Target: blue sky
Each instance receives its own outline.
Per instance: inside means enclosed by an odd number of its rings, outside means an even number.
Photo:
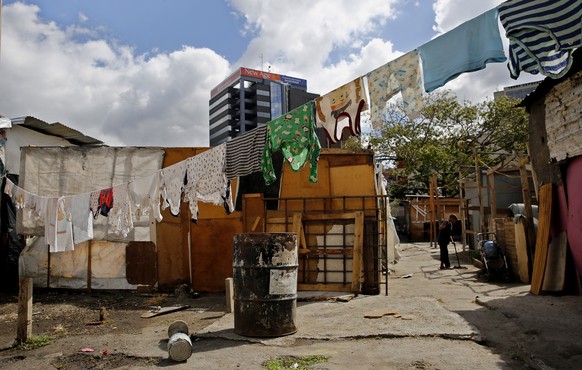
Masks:
[[[31,115],[49,122],[60,122],[100,139],[111,145],[208,146],[208,102],[210,90],[239,66],[261,69],[261,64],[273,66],[271,71],[307,79],[309,92],[323,94],[360,76],[499,4],[500,0],[287,0],[98,0],[3,0],[0,53],[0,114],[10,117]],[[492,96],[494,91],[507,86],[531,81],[528,76],[517,81],[510,80],[505,65],[498,64],[483,71],[464,75],[446,86],[463,98],[479,101]]]

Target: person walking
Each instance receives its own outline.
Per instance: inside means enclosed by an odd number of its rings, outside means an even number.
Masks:
[[[455,237],[458,232],[459,227],[456,227],[458,222],[456,215],[451,214],[448,221],[447,220],[443,220],[439,226],[439,231],[437,239],[438,244],[440,249],[440,269],[450,269],[450,263],[448,249],[448,245],[451,241],[451,237]]]

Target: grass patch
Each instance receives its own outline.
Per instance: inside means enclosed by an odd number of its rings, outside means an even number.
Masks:
[[[271,370],[284,370],[291,369],[306,370],[310,369],[309,366],[327,362],[328,358],[327,356],[317,355],[310,355],[301,357],[297,356],[284,356],[271,359],[265,362],[263,365],[266,369]]]
[[[37,336],[31,336],[27,341],[19,343],[15,342],[14,347],[20,350],[32,350],[48,345],[52,342],[52,338],[47,335],[41,335]]]

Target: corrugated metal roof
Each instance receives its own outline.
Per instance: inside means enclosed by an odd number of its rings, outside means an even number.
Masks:
[[[58,122],[50,124],[35,117],[28,116],[11,119],[13,125],[19,125],[43,134],[59,137],[69,141],[73,144],[85,146],[88,145],[105,145],[102,141],[86,135],[77,130],[73,129]]]

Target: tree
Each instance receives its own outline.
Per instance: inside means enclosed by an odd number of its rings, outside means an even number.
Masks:
[[[458,195],[459,168],[474,165],[473,148],[480,152],[480,159],[484,165],[492,166],[515,151],[524,151],[527,139],[528,118],[524,109],[515,106],[518,101],[506,97],[496,100],[487,100],[479,105],[466,101],[459,101],[455,95],[449,91],[427,95],[420,119],[409,120],[403,113],[399,102],[389,106],[386,113],[386,119],[381,128],[373,133],[370,143],[375,150],[387,156],[395,157],[404,163],[404,168],[399,170],[399,180],[389,185],[389,195],[396,199],[403,199],[406,194],[428,194],[431,175],[436,172],[440,187],[447,196]]]

